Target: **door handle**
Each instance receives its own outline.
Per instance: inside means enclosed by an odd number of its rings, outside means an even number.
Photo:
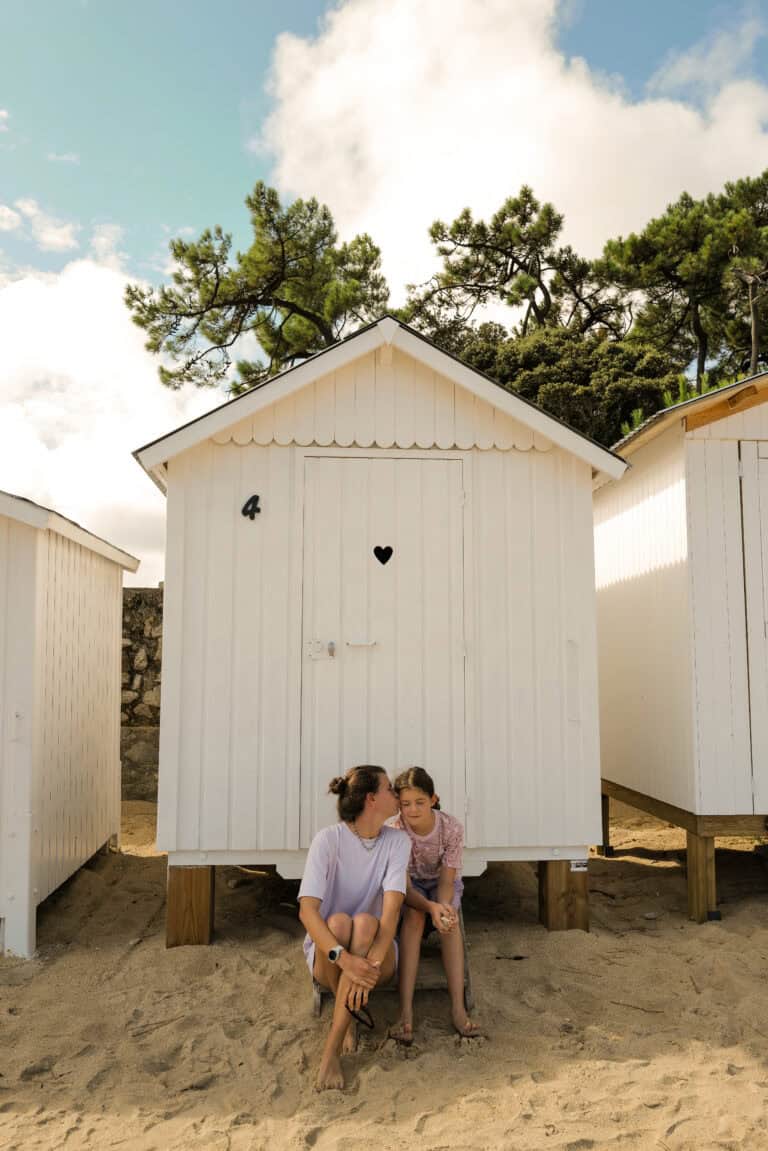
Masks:
[[[369,641],[346,641],[346,646],[353,647],[371,647],[376,646],[377,642],[378,641],[373,640]]]

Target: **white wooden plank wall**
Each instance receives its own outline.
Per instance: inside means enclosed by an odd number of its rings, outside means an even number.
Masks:
[[[688,439],[686,446],[693,633],[698,776],[695,810],[705,814],[742,814],[752,812],[751,750],[750,745],[745,601],[740,487],[738,469],[738,442]]]
[[[747,623],[753,792],[753,806],[756,813],[768,813],[768,623],[768,500],[768,442],[744,441],[739,445],[742,467],[742,519],[744,538],[744,568]]]
[[[723,418],[704,425],[688,433],[689,437],[698,440],[768,440],[768,393],[764,402],[740,413],[736,412]]]
[[[119,746],[122,574],[118,565],[50,531],[39,538],[41,611],[40,628],[40,655],[33,792],[33,879],[38,903],[54,890],[119,829],[120,769]]]
[[[396,349],[382,349],[363,357],[339,371],[322,377],[297,393],[214,435],[215,443],[301,445],[417,448],[468,449],[472,447],[548,451],[552,446],[551,441]]]
[[[305,466],[295,447],[207,443],[170,463],[163,699],[161,726],[158,845],[170,851],[298,849],[299,811],[302,532],[296,510]],[[471,794],[467,841],[475,846],[534,846],[592,842],[599,836],[598,755],[590,469],[561,451],[500,451],[490,448],[465,458],[465,589],[470,692],[466,697],[468,762]],[[240,514],[245,499],[258,492],[263,510],[252,522]]]
[[[692,811],[695,803],[692,668],[684,442],[682,428],[674,426],[632,456],[630,470],[620,482],[599,489],[594,497],[595,547],[599,657],[599,693],[602,773],[607,779]]]
[[[35,902],[31,869],[31,844],[32,832],[31,809],[35,692],[34,625],[37,593],[36,576],[37,531],[0,516],[0,676],[3,680],[0,696],[0,847],[0,914],[3,918],[2,944],[11,953],[27,956],[33,954],[35,942]]]
[[[163,709],[161,715],[158,844],[166,850],[291,848],[298,846],[299,799],[298,795],[300,635],[300,586],[296,582],[295,563],[301,564],[301,552],[294,535],[294,450],[277,446],[243,450],[233,443],[223,448],[208,442],[172,461],[170,468],[167,553],[168,573],[163,647],[164,655]],[[240,514],[247,497],[259,493],[263,510],[252,521]]]
[[[590,469],[562,451],[532,453],[487,451],[474,455],[472,486],[473,623],[468,655],[472,698],[467,702],[470,717],[468,783],[470,801],[467,824],[469,846],[528,846],[594,842],[599,836],[599,776],[593,562],[591,542],[592,490]]]

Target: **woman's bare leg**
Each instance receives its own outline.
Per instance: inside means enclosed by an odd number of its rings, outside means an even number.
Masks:
[[[405,907],[400,931],[399,982],[400,1014],[398,1022],[390,1031],[391,1036],[400,1042],[407,1042],[413,1039],[413,1000],[425,920],[425,913],[412,907]]]
[[[330,1029],[323,1051],[315,1085],[319,1089],[344,1087],[344,1079],[340,1061],[343,1046],[352,1018],[346,1008],[346,999],[351,987],[351,981],[343,972],[339,972],[333,1016]],[[378,920],[368,915],[361,915],[353,918],[349,949],[354,954],[366,955],[374,940],[379,928]],[[394,972],[394,946],[392,946],[382,964],[381,983],[391,978]]]

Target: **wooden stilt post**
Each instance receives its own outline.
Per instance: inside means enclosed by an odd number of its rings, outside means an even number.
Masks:
[[[167,887],[166,944],[167,948],[190,944],[209,944],[212,936],[214,915],[214,882],[215,872],[213,866],[168,866]]]
[[[589,931],[588,882],[588,874],[584,864],[567,860],[548,860],[538,862],[539,896],[539,910],[540,920],[550,931],[577,929]]]
[[[610,843],[610,796],[604,792],[601,796],[602,837],[602,843],[597,849],[598,854],[605,857],[612,857],[614,853]]]
[[[687,830],[687,877],[689,918],[699,923],[707,921],[720,919],[720,914],[717,908],[715,859],[715,841],[713,836],[701,836]]]

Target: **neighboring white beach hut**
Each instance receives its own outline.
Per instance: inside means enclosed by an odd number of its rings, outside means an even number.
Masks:
[[[598,598],[600,688],[603,783],[607,843],[607,807],[611,795],[687,829],[689,912],[697,921],[717,917],[714,853],[715,835],[765,835],[768,810],[768,642],[765,635],[768,598],[768,372],[661,411],[616,446],[632,465],[622,484],[602,486],[595,496],[595,543]]]
[[[61,516],[26,499],[0,492],[0,951],[31,957],[35,949],[36,906],[120,830],[120,769],[119,746],[121,671],[122,569],[136,571],[138,561]]]
[[[168,496],[159,789],[158,846],[169,853],[169,941],[208,937],[212,864],[273,864],[286,877],[299,877],[313,833],[336,818],[327,780],[360,761],[381,764],[391,773],[416,762],[434,773],[445,808],[466,820],[465,872],[479,875],[489,860],[540,860],[545,920],[562,926],[587,912],[569,907],[570,860],[583,859],[600,834],[598,733],[591,500],[594,479],[621,476],[624,462],[467,366],[388,316],[344,341],[137,452],[136,457]]]

